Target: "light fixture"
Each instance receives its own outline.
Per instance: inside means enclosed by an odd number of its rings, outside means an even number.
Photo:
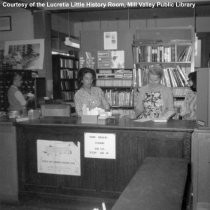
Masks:
[[[65,44],[67,46],[75,48],[80,49],[80,43],[79,39],[70,35],[70,21],[69,10],[68,13],[68,33],[69,33],[68,37],[65,37],[64,45]]]
[[[65,39],[64,43],[67,47],[68,46],[79,49],[80,47],[80,45],[79,40],[70,36],[69,37],[65,37]]]

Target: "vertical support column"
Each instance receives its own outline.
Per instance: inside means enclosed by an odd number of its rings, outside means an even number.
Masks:
[[[38,12],[34,12],[34,38],[37,39],[44,39],[45,41],[44,61],[43,70],[39,71],[39,75],[46,78],[46,92],[47,96],[51,96],[53,93],[53,88],[52,69],[52,64],[51,45],[51,13],[47,11],[36,11]]]

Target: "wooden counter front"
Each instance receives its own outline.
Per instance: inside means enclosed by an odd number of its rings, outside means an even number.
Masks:
[[[113,198],[117,198],[126,186],[141,164],[145,157],[151,156],[154,157],[169,157],[184,158],[190,160],[190,156],[191,134],[196,126],[195,122],[189,121],[170,121],[167,123],[157,123],[149,122],[141,123],[126,119],[111,120],[107,125],[89,124],[81,124],[80,118],[52,118],[50,117],[16,124],[17,130],[18,161],[19,181],[19,194],[22,195],[30,193],[41,195],[45,194],[64,197],[79,196],[89,196]],[[37,147],[36,145],[37,139],[49,140],[80,142],[81,146],[81,176],[60,175],[39,173],[37,171]],[[116,159],[106,159],[84,158],[84,132],[95,133],[112,133],[116,134]]]
[[[0,119],[0,172],[0,202],[14,202],[14,203],[18,202],[18,181],[17,162],[17,158],[16,137],[16,132],[15,127],[12,122],[6,119]]]

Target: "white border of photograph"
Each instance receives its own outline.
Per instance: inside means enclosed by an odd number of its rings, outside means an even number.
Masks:
[[[43,69],[44,53],[44,39],[35,39],[31,40],[26,40],[6,41],[5,44],[5,50],[4,55],[10,58],[15,60],[21,67],[21,69],[39,70]],[[27,51],[33,51],[29,53]],[[30,45],[30,49],[29,47]]]

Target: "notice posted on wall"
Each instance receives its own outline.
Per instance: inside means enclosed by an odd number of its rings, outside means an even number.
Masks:
[[[85,153],[85,157],[88,158],[110,159],[116,159],[116,134],[110,133],[84,133],[84,142],[85,149],[84,147]]]
[[[125,68],[125,52],[123,51],[105,50],[107,51],[98,51],[97,53],[98,69],[120,69]]]
[[[38,139],[37,142],[37,161],[38,173],[56,174],[65,175],[81,176],[81,168],[80,149],[80,142],[76,142],[78,143],[76,144],[73,142],[69,142],[50,140],[46,140]]]
[[[104,32],[104,50],[117,50],[117,32]]]

